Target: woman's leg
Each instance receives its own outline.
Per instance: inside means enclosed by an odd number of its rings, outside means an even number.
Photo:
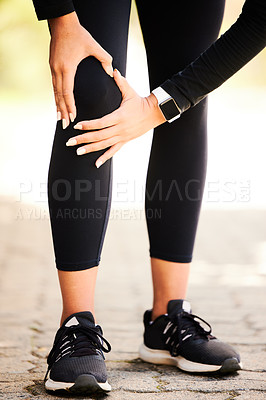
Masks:
[[[59,274],[63,303],[62,321],[72,313],[87,310],[93,311],[94,293],[97,271],[109,213],[111,197],[112,160],[105,163],[99,170],[95,166],[95,162],[101,152],[92,153],[84,156],[77,156],[75,148],[66,147],[65,143],[71,137],[78,133],[72,127],[77,121],[97,118],[111,112],[119,106],[121,99],[121,94],[113,80],[104,71],[99,61],[90,56],[81,62],[76,72],[74,92],[77,109],[77,117],[75,122],[66,129],[62,129],[61,120],[57,125],[50,164],[48,186],[49,204],[56,262]],[[107,0],[100,0],[96,2],[85,2],[81,0],[74,0],[75,9],[81,23],[92,35],[113,57],[113,65],[125,75],[128,27],[130,8],[130,0],[119,0],[114,3]]]
[[[65,389],[78,394],[102,391],[110,391],[104,359],[103,351],[110,352],[110,345],[103,337],[103,332],[95,322],[93,315],[94,309],[94,292],[99,261],[110,209],[111,191],[112,161],[107,161],[99,170],[94,165],[101,152],[92,153],[84,156],[77,156],[75,148],[66,147],[66,141],[78,133],[73,128],[73,123],[64,131],[60,121],[57,125],[49,172],[49,203],[54,246],[63,302],[61,326],[56,335],[53,347],[48,357],[48,372],[45,387],[49,390]],[[117,0],[113,2],[106,0],[89,1],[73,0],[74,6],[81,23],[92,35],[113,57],[113,65],[125,73],[130,0]],[[77,113],[76,122],[100,117],[111,112],[118,107],[121,101],[121,94],[113,79],[105,73],[99,61],[90,57],[80,62],[76,73],[74,91]]]
[[[154,310],[144,312],[144,343],[140,348],[140,356],[143,360],[154,363],[175,365],[187,372],[217,372],[224,373],[233,372],[241,368],[240,357],[232,347],[218,340],[199,325],[199,318],[192,315],[189,303],[185,299],[189,272],[204,186],[207,154],[206,126],[207,120],[207,102],[203,101],[171,124],[166,123],[155,129],[147,178],[146,205],[146,213],[149,236],[154,289]],[[158,86],[173,73],[181,69],[195,58],[217,38],[223,14],[224,0],[186,1],[173,1],[155,2],[148,0],[144,2],[138,0],[140,16],[147,51],[151,88]]]
[[[58,274],[62,296],[63,306],[61,321],[61,326],[66,318],[72,314],[88,310],[94,315],[94,297],[96,281],[98,269],[97,267],[93,268],[80,271],[62,271],[58,270]]]
[[[146,215],[150,244],[150,250],[154,290],[154,317],[166,312],[168,300],[184,298],[186,294],[190,265],[203,193],[206,170],[207,150],[206,128],[207,124],[207,102],[204,101],[184,114],[180,119],[171,124],[166,123],[155,129],[154,134],[148,170],[146,192]],[[186,1],[186,2],[167,0],[163,2],[145,1],[137,0],[138,10],[146,48],[151,88],[152,90],[173,74],[182,69],[210,45],[217,37],[223,16],[224,0],[215,1],[209,0],[202,2]]]
[[[241,368],[239,354],[230,346],[211,335],[211,331],[200,326],[199,319],[192,314],[189,303],[184,301],[189,273],[189,264],[191,260],[199,215],[205,179],[207,152],[206,128],[207,118],[207,102],[203,101],[171,124],[166,123],[155,129],[147,178],[146,213],[150,242],[150,249],[154,288],[154,308],[153,313],[149,310],[144,313],[144,342],[140,348],[140,357],[144,360],[152,363],[176,365],[182,370],[190,372],[208,372],[225,373],[234,372]],[[143,2],[139,0],[140,17],[147,51],[150,79],[152,89],[161,84],[168,76],[181,69],[196,57],[217,38],[223,14],[224,0],[184,1],[174,1],[154,2],[150,0]]]
[[[154,320],[159,316],[167,312],[167,307],[169,300],[174,299],[185,299],[187,290],[190,268],[190,263],[179,263],[162,260],[155,258],[151,258],[151,265],[153,285],[153,299],[152,320]]]

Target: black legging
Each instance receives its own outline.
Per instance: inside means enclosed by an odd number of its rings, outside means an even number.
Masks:
[[[150,243],[150,256],[170,261],[187,263],[191,261],[202,198],[206,172],[207,148],[206,130],[207,114],[207,105],[206,99],[171,124],[167,122],[155,129],[148,168],[145,209]],[[103,151],[96,152],[81,156],[76,156],[76,148],[65,146],[66,141],[77,134],[72,124],[64,131],[59,121],[56,130],[49,171],[48,190],[51,221],[57,269],[71,271],[86,269],[98,265],[109,215],[111,198],[112,160],[108,161],[97,170],[95,161]],[[151,91],[177,71],[182,69],[210,45],[217,37],[222,20],[224,8],[224,0],[182,1],[165,0],[161,2],[150,0],[136,0],[147,54]],[[113,65],[125,76],[128,28],[131,0],[93,0],[89,1],[74,0],[75,9],[81,23],[92,35],[113,57]],[[77,69],[74,92],[77,109],[76,122],[100,117],[118,108],[121,101],[121,95],[114,81],[104,71],[99,61],[92,57],[88,57],[81,62]]]

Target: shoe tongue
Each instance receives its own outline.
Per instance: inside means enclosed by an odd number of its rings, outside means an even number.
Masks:
[[[170,300],[168,303],[168,305],[167,312],[169,316],[177,314],[181,312],[182,311],[184,311],[188,313],[191,313],[191,307],[189,302],[185,300],[181,299],[179,300]]]
[[[64,322],[63,324],[65,327],[69,327],[77,325],[90,326],[92,325],[95,326],[95,323],[94,318],[91,312],[87,311],[85,312],[81,312],[70,315]]]

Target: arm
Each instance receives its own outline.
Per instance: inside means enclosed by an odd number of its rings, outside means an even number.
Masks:
[[[246,0],[242,12],[240,16],[234,25],[193,62],[182,71],[174,75],[168,80],[160,86],[173,97],[183,112],[189,108],[195,105],[239,70],[261,51],[266,45],[266,0]]]
[[[173,97],[181,110],[183,112],[199,102],[210,92],[219,86],[241,68],[265,47],[266,43],[266,0],[246,0],[242,13],[235,24],[197,59],[184,69],[162,84],[161,87]],[[77,145],[90,142],[77,149],[77,154],[81,155],[92,151],[96,151],[111,146],[96,162],[96,166],[99,166],[109,158],[125,143],[164,122],[164,118],[159,117],[160,110],[155,96],[151,93],[145,100],[133,92],[124,78],[115,73],[114,77],[122,93],[122,102],[120,107],[112,113],[100,119],[89,121],[82,121],[76,125],[76,129],[93,130],[91,132],[76,136],[69,141],[66,145]]]
[[[33,0],[33,2],[38,20],[43,20],[52,18],[56,18],[70,13],[74,11],[75,11],[75,9],[72,0]]]

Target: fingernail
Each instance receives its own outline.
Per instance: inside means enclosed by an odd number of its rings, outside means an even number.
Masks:
[[[77,144],[77,140],[75,139],[70,139],[66,142],[66,146],[73,146]]]
[[[60,121],[62,119],[61,114],[61,112],[59,111],[57,111],[57,121]]]
[[[78,149],[77,150],[77,154],[80,155],[85,154],[85,149],[84,148],[80,148]]]
[[[69,117],[71,122],[73,123],[75,119],[74,115],[71,113],[69,113]]]
[[[99,168],[103,163],[103,161],[96,161],[96,167]]]
[[[62,125],[63,129],[66,129],[69,124],[66,119],[62,119]]]
[[[82,129],[82,124],[79,123],[75,125],[74,128],[75,129]]]
[[[119,70],[117,69],[114,70],[118,73],[118,75],[122,76],[121,75],[121,74]]]

